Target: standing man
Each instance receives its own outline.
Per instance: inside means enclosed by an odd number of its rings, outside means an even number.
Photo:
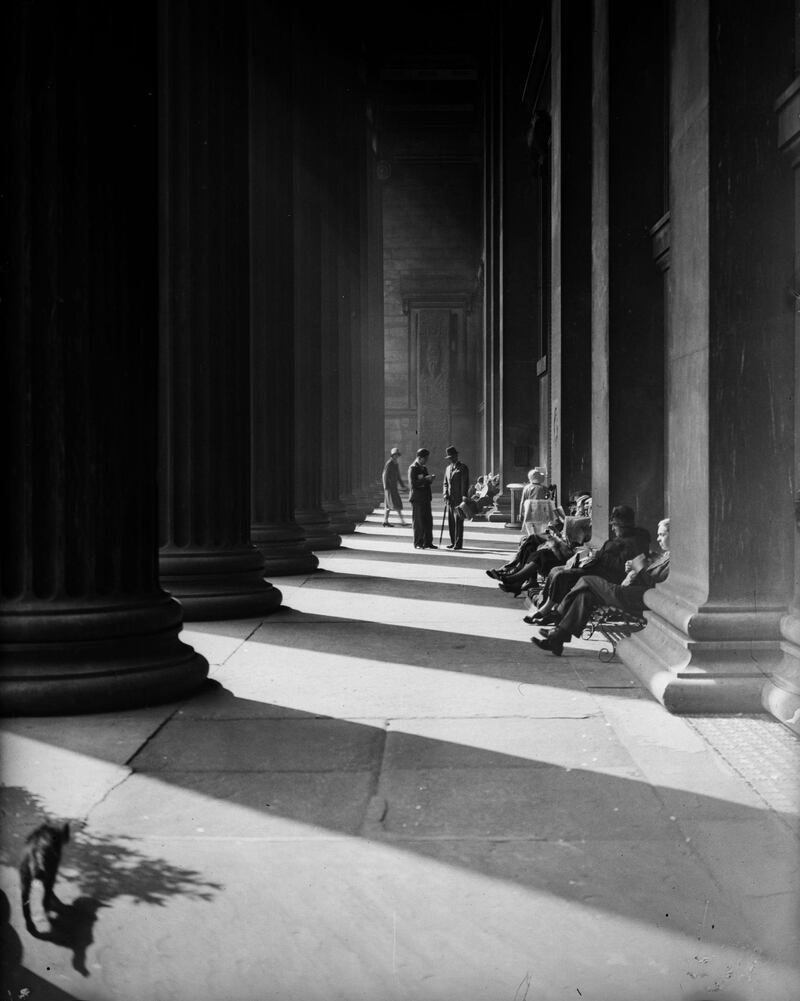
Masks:
[[[406,486],[399,472],[399,460],[401,453],[398,447],[392,447],[390,457],[386,462],[383,468],[382,477],[384,492],[384,501],[385,511],[383,527],[392,527],[389,521],[389,512],[394,509],[398,515],[401,526],[405,526],[402,511],[403,506],[399,491],[400,486],[405,490]]]
[[[412,509],[412,520],[414,540],[414,548],[421,549],[438,549],[433,543],[433,523],[431,505],[432,500],[431,483],[434,478],[434,474],[429,474],[425,463],[430,453],[428,449],[422,448],[417,451],[415,460],[408,468],[408,479]]]
[[[446,548],[454,550],[461,550],[463,545],[464,517],[458,507],[462,502],[467,500],[470,483],[468,466],[458,460],[458,452],[454,446],[448,446],[445,457],[450,461],[444,474],[443,489],[443,496],[447,509],[450,543]]]

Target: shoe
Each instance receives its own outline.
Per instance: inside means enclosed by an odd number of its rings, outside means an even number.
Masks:
[[[394,527],[392,523],[387,522],[383,522],[382,525],[382,527]]]
[[[509,585],[501,581],[498,585],[500,589],[507,593],[509,593],[516,597],[521,593],[521,588]]]
[[[459,551],[462,550],[463,547],[460,545],[456,545],[452,547],[455,551]]]
[[[527,624],[531,625],[535,625],[539,624],[539,620],[535,616],[531,615],[527,615],[523,617],[523,621]]]
[[[485,571],[486,575],[493,579],[497,580],[501,579],[500,578],[497,571],[493,569]]]
[[[537,637],[531,637],[531,642],[541,649],[552,653],[556,656],[562,656],[564,641],[556,636],[552,632],[548,637],[541,639]]]
[[[424,546],[421,548],[428,549],[438,549],[438,546],[432,544],[430,545]]]
[[[414,548],[417,549],[422,549],[426,547],[424,547],[420,545],[414,544]]]
[[[451,550],[455,548],[452,544],[449,544],[445,547],[449,550]]]

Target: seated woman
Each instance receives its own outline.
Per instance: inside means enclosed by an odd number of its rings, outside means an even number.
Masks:
[[[535,551],[550,540],[553,535],[560,535],[563,528],[563,521],[554,521],[549,524],[544,534],[533,534],[523,537],[519,544],[518,549],[511,560],[499,567],[490,569],[485,571],[486,575],[497,580],[503,580],[508,575],[518,572],[526,562],[528,562]]]
[[[670,563],[670,518],[659,521],[657,538],[661,551],[658,555],[650,554],[646,557],[636,557],[627,564],[628,573],[620,584],[615,585],[602,578],[590,575],[582,577],[559,604],[555,612],[557,626],[544,638],[532,637],[532,642],[540,648],[561,656],[564,644],[573,636],[580,636],[594,609],[601,605],[611,606],[633,614],[641,614],[645,611],[644,596],[645,592],[668,577]]]
[[[577,560],[578,566],[555,567],[548,575],[537,612],[523,620],[531,624],[548,624],[554,621],[553,610],[582,576],[590,575],[598,576],[614,584],[620,584],[626,575],[625,563],[642,553],[647,553],[650,547],[650,534],[646,529],[635,526],[633,510],[624,504],[613,508],[610,521],[613,537],[605,542],[598,552],[586,560]]]
[[[516,596],[529,584],[536,584],[538,575],[545,577],[555,567],[564,565],[575,553],[578,548],[590,540],[592,532],[591,523],[587,518],[567,517],[564,524],[563,535],[552,531],[549,538],[537,546],[518,569],[504,574],[498,578],[500,588]]]

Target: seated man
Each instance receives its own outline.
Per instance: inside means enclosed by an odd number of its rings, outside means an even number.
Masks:
[[[548,624],[554,621],[553,610],[582,576],[590,575],[597,576],[613,584],[620,584],[625,576],[625,563],[640,554],[647,553],[650,547],[650,534],[646,529],[635,526],[633,510],[624,504],[612,508],[610,523],[613,537],[605,542],[597,553],[577,566],[571,566],[555,567],[548,575],[542,595],[542,601],[535,614],[525,617],[524,621],[534,624]]]
[[[532,637],[532,642],[539,647],[560,656],[565,642],[572,636],[580,636],[594,609],[601,605],[611,606],[633,614],[640,614],[645,610],[644,593],[668,577],[670,558],[669,547],[670,519],[666,518],[659,523],[657,538],[662,551],[659,555],[645,558],[640,555],[629,562],[627,575],[620,585],[616,585],[596,576],[585,576],[579,580],[556,608],[557,626],[544,638]]]

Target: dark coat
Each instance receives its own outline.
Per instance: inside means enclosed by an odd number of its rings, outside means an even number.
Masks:
[[[458,506],[463,500],[467,498],[470,486],[470,480],[468,467],[464,463],[457,461],[449,464],[445,471],[443,485],[443,499],[452,506]]]
[[[430,483],[425,478],[429,475],[427,467],[416,459],[409,467],[408,472],[409,498],[412,503],[431,502],[432,496]]]

